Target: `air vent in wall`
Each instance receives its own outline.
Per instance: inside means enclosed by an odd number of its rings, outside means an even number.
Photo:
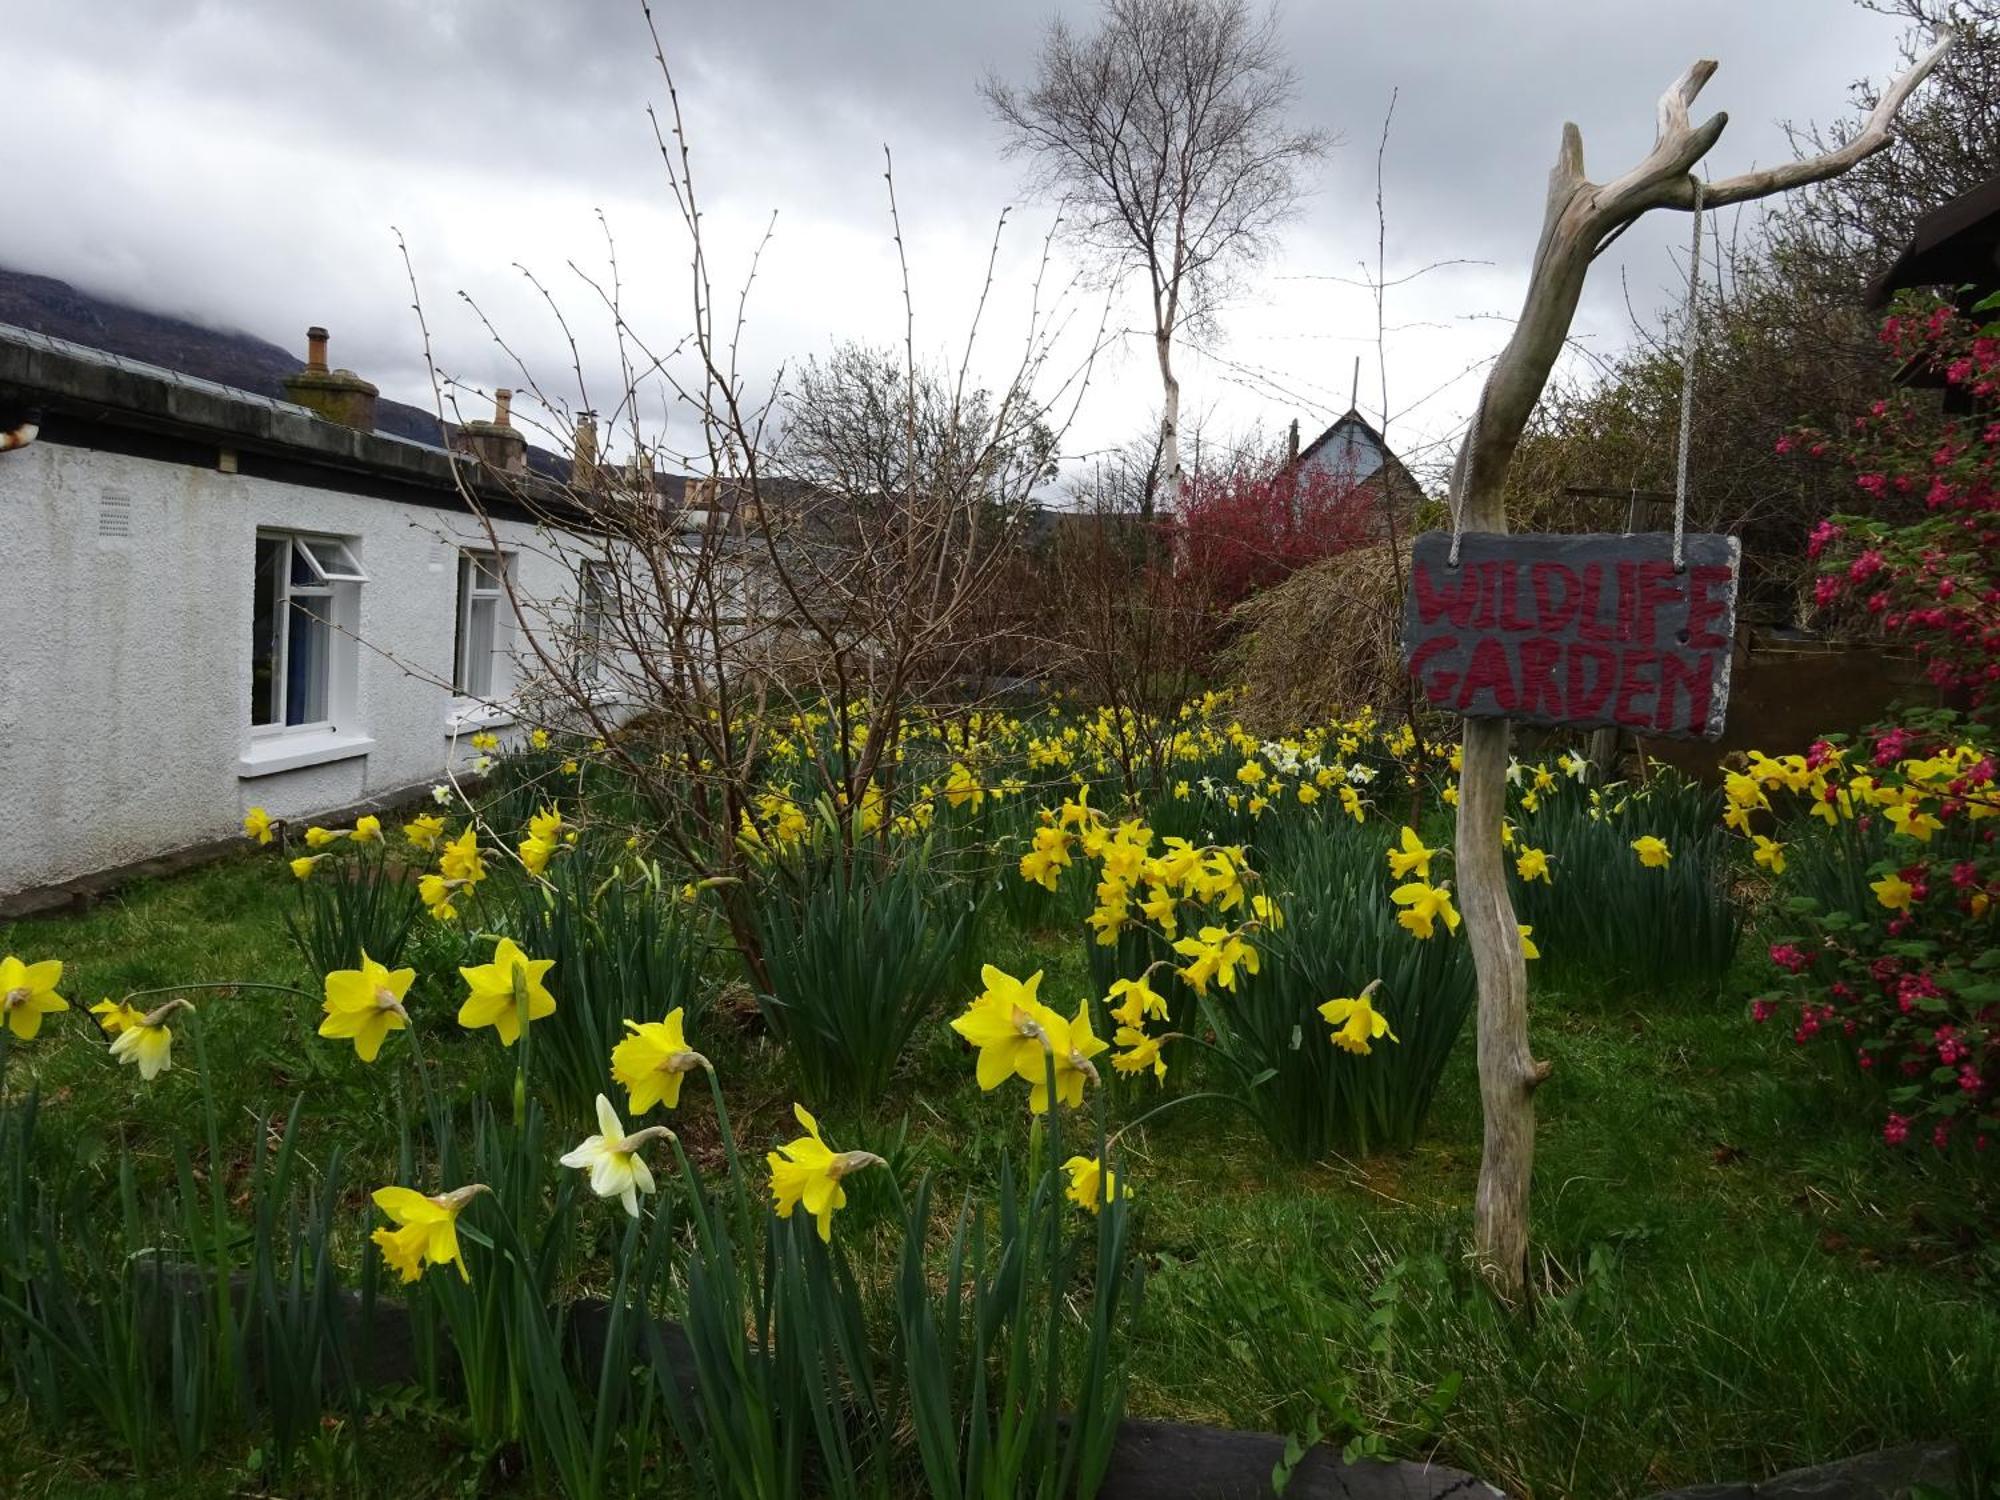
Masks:
[[[101,496],[98,526],[98,535],[102,538],[129,538],[132,534],[132,501],[129,495],[107,489]]]

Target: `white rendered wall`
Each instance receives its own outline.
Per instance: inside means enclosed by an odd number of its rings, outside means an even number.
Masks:
[[[296,819],[436,780],[444,771],[458,721],[457,760],[473,756],[451,695],[459,549],[485,546],[481,524],[465,513],[43,442],[0,456],[0,805],[8,814],[0,846],[0,895],[47,885],[232,834],[250,805]],[[367,753],[303,768],[246,777],[239,762],[249,749],[253,570],[259,528],[349,537],[369,581],[360,586],[355,701],[341,728],[373,739]],[[567,620],[573,576],[546,536],[525,523],[496,522],[503,548],[514,548],[520,592]],[[129,536],[117,532],[129,506]]]

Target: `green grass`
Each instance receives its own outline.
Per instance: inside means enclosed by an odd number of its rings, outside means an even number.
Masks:
[[[1466,1467],[1521,1497],[1636,1495],[1670,1485],[1754,1476],[1898,1442],[1948,1437],[1969,1443],[1985,1476],[1999,1474],[2000,1265],[1982,1192],[1955,1166],[1889,1155],[1876,1138],[1875,1117],[1778,1031],[1742,1019],[1753,961],[1741,959],[1719,999],[1630,1004],[1625,988],[1534,995],[1534,1045],[1555,1071],[1540,1095],[1534,1226],[1540,1294],[1532,1315],[1506,1315],[1480,1290],[1465,1261],[1480,1133],[1470,1031],[1448,1068],[1424,1142],[1410,1153],[1298,1169],[1276,1161],[1252,1121],[1226,1104],[1197,1100],[1127,1138],[1149,1281],[1133,1348],[1133,1412],[1293,1433],[1315,1426],[1339,1442]],[[128,889],[88,911],[0,925],[0,952],[65,959],[71,1003],[174,982],[255,978],[312,987],[282,929],[291,891],[272,862],[246,859]],[[311,1037],[318,1008],[305,998],[249,991],[199,999],[224,1118],[235,1140],[304,1093],[310,1131],[349,1143],[352,1182],[388,1181],[400,1068],[364,1069],[347,1049]],[[827,1111],[830,1138],[885,1150],[905,1179],[932,1168],[947,1195],[991,1178],[1002,1140],[1019,1143],[1019,1098],[978,1093],[964,1049],[942,1025],[921,1027],[901,1079],[874,1113]],[[14,1056],[7,1087],[40,1086],[53,1148],[106,1157],[121,1146],[164,1168],[168,1139],[194,1136],[200,1109],[188,1052],[154,1089],[112,1065],[74,1014]],[[361,1448],[377,1483],[402,1495],[534,1493],[463,1447],[448,1416],[401,1406],[369,1418]],[[87,1431],[54,1446],[0,1399],[0,1493],[43,1496],[129,1493],[118,1466]],[[789,1098],[768,1042],[718,1016],[709,1039],[748,1152],[784,1131]],[[507,1088],[495,1047],[453,1035],[454,975],[426,976],[413,1011],[457,1098]],[[1088,985],[1082,946],[1071,937],[1024,938],[995,919],[981,955],[1018,973],[1044,967],[1043,997],[1067,1011]],[[261,1489],[248,1454],[225,1454],[148,1492],[174,1496]],[[860,1180],[841,1232],[864,1244],[880,1197]],[[1119,1079],[1115,1115],[1131,1119],[1159,1091]],[[707,1148],[705,1115],[691,1106],[679,1121],[698,1160]],[[346,1494],[345,1478],[306,1475],[288,1492]],[[1195,1087],[1178,1069],[1168,1093]]]

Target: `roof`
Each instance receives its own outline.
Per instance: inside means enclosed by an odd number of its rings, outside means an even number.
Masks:
[[[1911,239],[1890,268],[1868,285],[1865,304],[1873,309],[1887,303],[1895,292],[1913,287],[1974,285],[1981,294],[2000,288],[2000,176],[1996,176],[1928,213],[1919,220]]]
[[[497,502],[505,502],[506,490],[440,446],[378,432],[364,432],[329,421],[307,407],[9,324],[0,324],[0,395],[50,414],[42,436],[60,442],[65,426],[75,433],[91,426],[108,426],[221,447],[458,497],[462,481],[493,493]],[[572,524],[588,520],[558,486],[530,478],[544,507],[561,510]]]
[[[1293,462],[1302,468],[1314,468],[1346,478],[1349,483],[1363,483],[1381,472],[1388,483],[1416,490],[1416,483],[1399,458],[1388,447],[1384,438],[1356,409],[1350,408],[1301,451]]]

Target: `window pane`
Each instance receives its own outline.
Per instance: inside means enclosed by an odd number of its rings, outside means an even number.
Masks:
[[[363,582],[367,579],[346,544],[337,540],[321,539],[306,539],[301,543],[322,577],[330,581]]]
[[[294,543],[291,550],[290,581],[292,585],[313,588],[321,587],[325,580],[317,564],[307,551],[303,544]]]
[[[477,573],[477,587],[482,590],[501,590],[502,584],[500,560],[491,554],[478,557],[474,560]]]
[[[281,579],[289,549],[282,540],[258,537],[256,544],[256,563],[253,591],[251,724],[260,726],[279,722],[279,704],[276,696],[279,647]]]
[[[476,596],[468,603],[461,674],[463,682],[462,692],[468,696],[485,698],[491,696],[494,667],[495,637],[498,600]]]
[[[316,723],[328,718],[327,691],[331,630],[323,613],[329,601],[297,599],[290,604],[286,668],[286,724],[293,725]]]

